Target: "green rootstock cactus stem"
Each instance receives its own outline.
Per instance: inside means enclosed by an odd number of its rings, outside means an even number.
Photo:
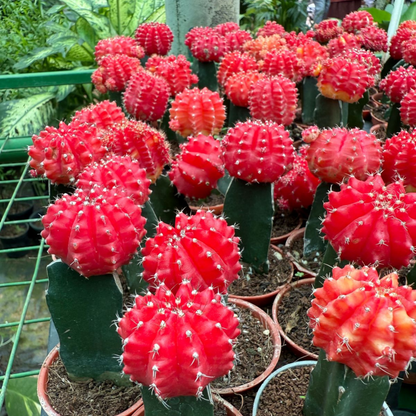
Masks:
[[[142,396],[145,408],[145,416],[152,416],[213,416],[213,403],[209,385],[203,392],[203,398],[197,398],[193,396],[180,396],[169,399],[163,402],[162,403],[146,385],[141,389],[142,393]]]
[[[386,137],[389,138],[400,132],[401,128],[400,106],[400,104],[398,103],[394,103],[391,108],[391,113],[389,119],[386,133]]]
[[[312,372],[303,410],[304,416],[349,416],[353,415],[368,416],[378,416],[389,389],[389,376],[369,378],[364,380],[359,379],[350,368],[340,363],[327,361],[325,352],[321,349],[319,357],[318,363]]]
[[[342,106],[340,100],[335,100],[325,97],[320,93],[316,98],[316,106],[314,114],[315,123],[320,129],[324,128],[328,128],[339,127],[342,123]]]
[[[160,129],[163,130],[166,135],[168,142],[172,144],[177,143],[182,143],[186,142],[186,138],[183,137],[178,133],[174,131],[169,127],[170,115],[169,110],[171,107],[171,100],[168,104],[168,107],[161,121],[160,125]]]
[[[119,384],[124,384],[129,380],[125,376],[122,380],[120,363],[113,357],[122,355],[120,339],[112,324],[117,317],[122,315],[122,295],[121,288],[111,274],[85,278],[59,260],[47,265],[47,272],[49,283],[46,299],[52,318],[57,330],[60,342],[60,356],[71,380],[93,379],[98,380],[112,380]]]
[[[415,284],[416,282],[416,265],[414,265],[407,275],[407,283],[408,285]]]
[[[205,87],[214,92],[218,90],[218,83],[216,73],[217,72],[215,62],[206,62],[198,61],[198,72],[197,72],[199,80],[198,83],[198,89],[202,89]]]
[[[250,119],[250,112],[248,108],[246,107],[236,106],[232,103],[230,101],[229,114],[229,118],[228,123],[229,127],[234,127],[237,123],[238,122],[244,122]]]
[[[302,85],[302,92],[301,96],[302,102],[302,122],[306,124],[314,124],[314,115],[316,99],[319,93],[317,85],[317,78],[313,77],[304,77]]]
[[[117,106],[123,109],[124,112],[126,113],[124,109],[123,100],[123,92],[119,91],[109,91],[109,100],[112,101],[116,102]]]
[[[362,129],[364,125],[364,122],[362,114],[364,106],[368,103],[369,99],[369,94],[368,89],[362,98],[358,102],[354,103],[348,104],[348,108],[347,127],[350,128],[358,128]]]
[[[251,265],[256,271],[268,273],[268,253],[271,235],[274,210],[273,197],[273,184],[269,183],[251,183],[235,178],[233,178],[227,191],[224,203],[224,215],[229,225],[237,225],[236,230],[236,235],[241,238],[242,260]]]

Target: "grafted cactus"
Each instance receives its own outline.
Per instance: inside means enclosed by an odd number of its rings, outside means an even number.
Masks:
[[[103,58],[108,55],[124,55],[135,58],[140,59],[144,57],[144,51],[142,47],[137,43],[135,39],[125,36],[116,36],[116,37],[100,40],[96,45],[94,54],[96,62],[100,65]]]
[[[174,38],[173,34],[171,30],[166,24],[154,22],[141,24],[138,28],[135,33],[135,38],[139,45],[143,48],[146,55],[150,56],[153,54],[163,55],[167,55],[171,47]]]

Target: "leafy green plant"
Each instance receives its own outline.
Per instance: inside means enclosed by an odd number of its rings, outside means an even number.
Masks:
[[[393,5],[388,4],[384,10],[381,10],[375,7],[371,8],[362,8],[359,10],[365,10],[370,13],[373,17],[374,21],[379,24],[379,26],[386,30],[388,30],[392,14],[393,9]],[[402,14],[399,22],[410,20],[416,20],[416,3],[412,3],[411,5],[405,4],[403,6]]]
[[[36,391],[37,381],[37,377],[23,377],[25,378],[10,379],[9,381],[5,399],[6,409],[9,416],[39,416],[41,412],[41,407],[38,400]]]

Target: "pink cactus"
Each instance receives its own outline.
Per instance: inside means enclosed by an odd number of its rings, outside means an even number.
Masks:
[[[334,129],[320,131],[314,126],[302,132],[303,140],[310,144],[306,157],[311,172],[322,180],[331,183],[338,183],[343,181],[348,176],[353,175],[359,179],[364,180],[369,173],[374,173],[379,170],[381,163],[381,146],[379,141],[371,134],[359,129],[334,128]]]
[[[373,26],[368,26],[360,30],[360,34],[363,39],[363,46],[364,48],[375,52],[380,51],[387,52],[388,48],[388,42],[387,33],[384,29]]]
[[[143,205],[148,199],[151,192],[149,188],[151,182],[146,176],[146,171],[140,165],[138,161],[127,156],[108,155],[107,157],[86,167],[84,171],[80,174],[76,184],[77,188],[81,189],[87,192],[91,190],[98,185],[107,189],[118,188],[122,188],[129,197],[138,205]]]
[[[323,287],[314,291],[314,298],[308,313],[314,337],[313,344],[325,350],[328,360],[342,363],[351,368],[358,377],[387,376],[394,378],[398,377],[400,372],[406,368],[412,357],[416,347],[416,307],[414,302],[416,291],[407,286],[398,287],[398,273],[392,273],[380,279],[375,269],[367,267],[355,269],[350,264],[343,268],[335,267],[332,271],[332,277],[325,280]]]
[[[167,55],[171,47],[174,37],[172,32],[168,26],[163,23],[152,22],[142,24],[138,27],[135,33],[135,38],[139,45],[143,47],[146,55],[150,56],[153,54],[163,55]]]
[[[295,118],[295,111],[297,107],[297,94],[296,83],[281,75],[268,78],[264,78],[254,83],[251,87],[249,93],[249,107],[250,113],[253,118],[265,121],[269,120],[286,126],[291,124]]]
[[[315,39],[322,44],[326,43],[332,39],[337,38],[343,31],[343,27],[339,26],[337,20],[331,19],[333,20],[324,20],[319,23],[314,25],[315,35]]]
[[[180,286],[176,298],[164,284],[159,287],[155,295],[137,296],[134,304],[119,321],[118,333],[123,340],[123,348],[122,361],[124,365],[123,372],[130,375],[130,380],[147,385],[160,400],[178,396],[196,396],[200,398],[205,387],[214,379],[226,374],[232,369],[235,356],[233,349],[234,340],[239,334],[238,321],[233,312],[221,303],[221,297],[209,289],[198,292],[187,282]]]
[[[91,191],[87,192],[78,189],[72,196],[66,194],[49,206],[46,215],[41,219],[44,226],[42,236],[50,247],[48,252],[59,257],[62,261],[82,275],[86,277],[111,273],[130,261],[136,253],[141,240],[146,232],[144,225],[146,220],[141,214],[141,208],[137,205],[122,191],[118,189],[106,190],[96,185]]]
[[[344,32],[338,37],[329,41],[327,46],[330,57],[334,57],[338,55],[342,55],[350,49],[360,49],[363,42],[363,37],[359,36],[349,33]]]
[[[190,49],[193,56],[198,60],[202,62],[219,62],[224,55],[229,52],[228,45],[224,36],[215,33],[209,35],[201,36],[197,38],[193,41]]]
[[[225,90],[226,94],[232,103],[236,106],[245,107],[249,107],[249,92],[252,85],[259,80],[264,78],[266,75],[253,70],[253,71],[240,72],[236,73],[229,77],[227,82],[225,86]]]
[[[345,31],[352,33],[362,30],[362,29],[373,25],[373,18],[371,14],[364,10],[352,12],[345,16],[342,22],[342,26]]]
[[[239,30],[231,32],[225,34],[225,38],[229,51],[237,51],[244,52],[244,44],[248,41],[252,40],[252,38],[251,34],[247,31],[242,30]]]
[[[285,28],[281,25],[273,21],[267,21],[263,27],[259,28],[256,34],[256,37],[265,37],[272,36],[276,34],[283,36],[286,34]]]
[[[404,96],[400,103],[400,113],[401,119],[403,123],[412,127],[416,127],[416,89],[412,89]]]
[[[187,143],[180,145],[181,152],[175,159],[169,172],[169,177],[180,193],[188,197],[197,199],[208,197],[212,191],[217,185],[217,181],[224,176],[224,172],[223,163],[220,157],[221,150],[219,141],[215,140],[212,136],[205,136],[201,134],[197,136],[189,138]]]
[[[227,22],[219,24],[213,28],[219,34],[222,36],[226,36],[226,34],[234,32],[240,30],[240,27],[238,23],[232,22]]]
[[[130,80],[123,98],[124,104],[126,111],[138,120],[155,121],[162,118],[167,108],[168,100],[171,93],[170,88],[166,80],[163,78],[152,74],[148,71],[139,71]]]
[[[289,169],[294,159],[294,151],[291,138],[283,126],[276,123],[256,121],[249,121],[242,123],[238,123],[234,128],[230,129],[222,141],[224,164],[230,175],[248,182],[261,182],[270,183],[274,182]]]
[[[381,81],[379,85],[381,90],[389,97],[391,101],[395,103],[399,103],[409,91],[416,88],[416,69],[410,65],[408,68],[400,67],[396,70],[389,73],[386,78]]]
[[[144,51],[142,47],[137,44],[136,40],[130,37],[122,36],[117,36],[115,37],[101,40],[96,44],[94,55],[99,66],[103,58],[108,55],[125,55],[134,58],[140,59],[144,57]]]
[[[104,94],[108,91],[124,91],[127,83],[133,75],[142,70],[140,60],[124,55],[107,55],[101,59],[100,67],[93,72],[91,79],[93,84],[100,93]]]
[[[213,92],[206,88],[201,89],[196,88],[192,89],[186,89],[181,93],[177,95],[171,106],[170,113],[170,119],[169,126],[173,131],[177,131],[184,137],[201,133],[205,135],[211,135],[219,133],[225,121],[225,109],[222,100],[217,92]]]
[[[403,266],[407,267],[415,254],[416,238],[416,193],[406,193],[402,180],[386,186],[380,175],[370,176],[364,181],[351,177],[346,184],[341,184],[341,192],[329,192],[329,201],[324,204],[327,214],[323,222],[322,232],[342,259],[364,264],[375,264],[379,266],[393,267],[399,269]]]
[[[225,55],[220,64],[217,73],[217,78],[220,85],[224,87],[229,77],[238,72],[243,72],[251,70],[258,70],[259,68],[258,64],[255,59],[248,54],[235,51]]]
[[[179,290],[183,281],[189,281],[193,287],[197,287],[201,290],[211,287],[217,292],[225,294],[229,285],[237,279],[241,266],[239,262],[240,256],[238,249],[239,240],[234,234],[234,228],[228,225],[223,217],[216,217],[209,211],[197,211],[196,215],[188,216],[182,213],[176,215],[175,226],[160,222],[157,227],[156,237],[147,239],[145,246],[142,250],[143,258],[143,278],[152,285],[157,286],[161,281],[175,293]]]
[[[297,57],[296,53],[290,50],[281,50],[277,51],[271,51],[266,54],[264,60],[262,71],[267,74],[271,76],[282,75],[294,82],[297,83],[303,78],[304,70],[303,62]]]

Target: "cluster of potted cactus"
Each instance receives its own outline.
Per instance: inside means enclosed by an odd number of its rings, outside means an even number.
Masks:
[[[232,370],[237,358],[234,349],[240,333],[238,315],[227,303],[231,283],[255,274],[265,279],[269,271],[269,252],[275,205],[284,211],[310,210],[305,233],[305,254],[318,251],[325,255],[322,268],[317,275],[309,317],[316,347],[323,348],[305,400],[304,415],[335,415],[340,410],[368,416],[378,415],[388,390],[388,377],[395,378],[416,353],[415,292],[408,286],[399,287],[396,272],[381,278],[377,269],[409,267],[416,253],[416,222],[413,163],[416,137],[409,127],[416,124],[416,73],[411,39],[416,39],[416,26],[404,21],[390,44],[391,55],[408,63],[391,70],[379,86],[394,104],[385,144],[363,129],[363,108],[369,98],[369,89],[380,82],[381,64],[374,52],[388,51],[387,33],[375,25],[370,14],[363,11],[348,14],[342,22],[324,21],[305,34],[287,33],[281,25],[270,21],[254,36],[231,21],[212,27],[195,27],[185,36],[193,64],[184,56],[168,55],[174,36],[167,25],[156,23],[140,25],[133,38],[120,36],[98,42],[95,53],[98,68],[91,78],[97,90],[114,101],[102,101],[76,113],[70,122],[51,127],[34,136],[29,151],[32,174],[46,176],[53,184],[70,186],[69,192],[59,196],[46,210],[43,235],[55,260],[48,266],[49,286],[46,299],[60,338],[59,354],[71,380],[110,379],[116,384],[140,383],[144,406],[133,407],[130,414],[214,414],[210,382]],[[225,196],[222,217],[201,209],[192,214],[186,202],[206,199],[216,189]],[[303,122],[303,146],[296,146],[289,130],[296,118]],[[138,293],[124,310],[122,285]],[[369,390],[375,398],[366,405],[362,398]],[[355,264],[335,268],[342,260]],[[337,382],[325,387],[329,376]]]

